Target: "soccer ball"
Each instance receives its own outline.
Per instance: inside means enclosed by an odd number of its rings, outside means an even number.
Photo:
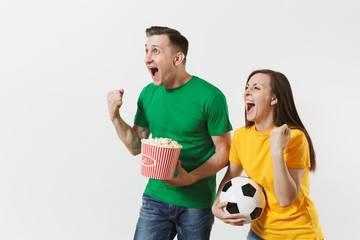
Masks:
[[[227,182],[225,184],[220,194],[220,203],[224,202],[228,202],[227,206],[224,208],[224,212],[232,214],[236,213],[240,213],[246,217],[246,223],[249,223],[259,218],[263,212],[266,203],[266,199],[262,187],[255,182],[251,178],[241,176],[233,178]]]

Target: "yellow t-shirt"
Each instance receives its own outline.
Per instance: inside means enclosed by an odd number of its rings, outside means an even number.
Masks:
[[[288,168],[305,168],[304,173],[302,177],[300,191],[297,197],[291,206],[284,208],[280,206],[275,194],[274,185],[272,159],[270,149],[270,133],[272,129],[264,132],[257,132],[254,125],[251,127],[243,127],[235,130],[232,141],[229,159],[233,163],[242,166],[247,175],[264,188],[267,199],[266,207],[261,217],[257,220],[251,223],[251,229],[261,237],[267,240],[274,240],[311,239],[318,240],[324,237],[319,221],[318,214],[314,204],[309,197],[310,193],[309,172],[308,168],[310,167],[309,146],[305,135],[301,130],[295,129],[291,129],[291,138],[284,152],[285,161]]]

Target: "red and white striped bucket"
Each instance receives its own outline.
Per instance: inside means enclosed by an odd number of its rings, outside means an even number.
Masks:
[[[181,149],[182,148],[170,148],[162,147],[151,145],[145,143],[141,143],[141,155],[142,153],[141,162],[141,174],[146,177],[162,180],[167,180],[173,178],[174,173]]]

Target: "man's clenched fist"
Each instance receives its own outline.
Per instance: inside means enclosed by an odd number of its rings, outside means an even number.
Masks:
[[[111,120],[113,120],[119,116],[119,110],[123,102],[122,100],[124,92],[124,89],[119,89],[121,90],[117,90],[109,92],[107,96],[108,107]]]

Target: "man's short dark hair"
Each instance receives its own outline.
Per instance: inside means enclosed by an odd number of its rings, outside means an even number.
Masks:
[[[178,31],[174,29],[166,27],[158,26],[153,26],[151,27],[146,29],[146,37],[150,37],[154,35],[167,35],[171,44],[179,51],[183,53],[185,56],[183,61],[185,64],[189,44],[187,39]]]

